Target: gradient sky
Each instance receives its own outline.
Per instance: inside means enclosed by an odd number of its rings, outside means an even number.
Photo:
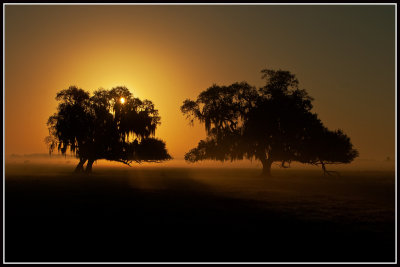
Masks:
[[[243,81],[258,86],[264,85],[259,71],[264,68],[289,70],[297,76],[301,85],[314,99],[314,110],[329,129],[341,128],[351,139],[361,158],[383,160],[388,156],[394,158],[395,146],[395,6],[362,5],[278,6],[265,5],[253,6],[238,5],[178,6],[174,5],[154,6],[126,5],[122,6],[44,5],[5,5],[5,154],[48,153],[44,140],[48,133],[46,122],[49,116],[56,111],[57,103],[55,96],[58,91],[75,85],[91,92],[101,87],[108,89],[121,85],[126,85],[135,96],[152,100],[161,115],[162,123],[155,135],[165,140],[169,151],[174,158],[179,159],[205,136],[203,125],[190,127],[179,109],[185,98],[196,98],[199,93],[215,83],[220,85]]]

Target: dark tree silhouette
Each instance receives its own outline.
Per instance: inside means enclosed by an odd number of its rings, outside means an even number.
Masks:
[[[358,151],[353,148],[349,137],[344,134],[342,130],[339,129],[334,131],[329,130],[321,124],[319,127],[315,128],[310,127],[308,130],[308,135],[306,135],[302,144],[303,147],[299,150],[302,154],[298,156],[298,161],[305,163],[316,165],[321,165],[325,176],[334,173],[339,174],[336,172],[326,170],[326,164],[331,164],[350,163],[354,158],[358,156]]]
[[[325,164],[340,163],[349,163],[359,154],[353,149],[349,138],[340,130],[332,132],[325,128],[315,113],[312,113],[312,99],[305,90],[299,88],[299,83],[295,76],[288,71],[264,69],[262,73],[267,85],[258,89],[244,82],[225,86],[214,85],[201,93],[195,101],[186,99],[180,109],[192,123],[197,119],[206,126],[207,139],[200,141],[197,147],[189,151],[185,156],[186,161],[194,162],[207,159],[223,161],[228,160],[255,159],[260,161],[263,166],[262,176],[271,176],[271,166],[273,162],[280,162],[282,167],[288,167],[292,161],[297,161],[310,164],[321,164],[325,174]]]
[[[151,137],[160,123],[160,117],[152,102],[148,100],[143,101],[133,96],[126,87],[117,87],[110,90],[99,89],[91,96],[85,91],[74,86],[61,91],[56,95],[56,100],[60,101],[57,112],[48,119],[49,136],[44,140],[48,143],[50,153],[56,148],[64,155],[68,149],[80,159],[75,171],[80,172],[84,170],[84,165],[87,161],[86,172],[91,172],[93,163],[97,160],[103,159],[120,162],[128,165],[132,162],[156,162],[171,159],[166,149],[165,143],[161,140]]]

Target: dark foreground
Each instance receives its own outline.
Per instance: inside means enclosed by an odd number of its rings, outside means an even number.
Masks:
[[[395,258],[395,195],[394,172],[346,172],[340,177],[323,177],[319,171],[275,171],[275,178],[265,179],[257,176],[259,170],[162,169],[115,169],[97,168],[91,176],[70,174],[70,169],[39,166],[22,169],[17,166],[6,166],[5,209],[5,262],[234,262],[393,262]]]

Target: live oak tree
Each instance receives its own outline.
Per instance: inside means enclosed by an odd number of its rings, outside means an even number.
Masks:
[[[181,110],[193,124],[195,118],[205,125],[207,138],[199,142],[197,147],[190,150],[185,156],[186,161],[194,162],[208,159],[223,161],[230,160],[255,159],[261,161],[263,168],[262,176],[271,176],[271,166],[273,162],[280,162],[282,167],[288,167],[292,161],[317,165],[321,164],[324,173],[328,173],[324,164],[343,163],[350,163],[359,153],[353,148],[349,138],[341,130],[331,131],[324,127],[316,114],[312,112],[312,99],[305,90],[299,88],[299,83],[295,76],[288,71],[263,69],[262,77],[266,82],[265,86],[258,89],[245,82],[235,83],[228,86],[213,85],[201,93],[195,101],[188,99],[184,101]]]
[[[171,159],[166,149],[165,143],[161,140],[152,137],[161,119],[152,102],[148,100],[141,100],[133,96],[126,87],[116,87],[110,90],[98,89],[92,96],[87,92],[74,86],[70,87],[57,93],[56,99],[60,102],[56,113],[49,117],[48,122],[49,135],[45,140],[49,146],[50,153],[57,148],[63,155],[69,150],[75,154],[80,160],[75,171],[80,172],[84,170],[84,165],[87,161],[86,172],[91,172],[93,163],[97,160],[102,159],[119,162],[129,165],[133,162],[156,162]]]
[[[331,164],[335,164],[348,163],[352,162],[354,158],[358,156],[358,151],[354,149],[349,137],[340,129],[332,131],[321,125],[318,129],[308,129],[309,135],[307,135],[302,143],[302,153],[298,157],[299,162],[322,166],[324,174],[336,173],[327,170],[326,165]]]

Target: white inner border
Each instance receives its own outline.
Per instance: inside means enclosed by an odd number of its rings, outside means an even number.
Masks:
[[[397,3],[294,3],[296,4],[290,3],[33,3],[3,3],[3,264],[188,264],[186,263],[195,264],[271,264],[344,264],[397,264]],[[5,262],[5,6],[8,5],[95,5],[137,5],[160,6],[171,6],[175,5],[186,6],[205,6],[203,5],[212,6],[220,5],[231,6],[246,6],[269,5],[273,5],[277,6],[281,5],[292,6],[311,5],[315,6],[346,5],[367,5],[390,6],[395,6],[395,91],[395,262],[297,262],[215,262]]]

